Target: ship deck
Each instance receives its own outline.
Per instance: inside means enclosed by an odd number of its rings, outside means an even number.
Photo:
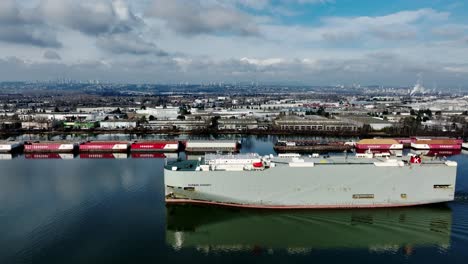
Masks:
[[[179,161],[168,162],[168,163],[165,167],[165,169],[170,170],[173,168],[171,167],[177,167],[177,170],[180,171],[195,171],[196,167],[199,166],[200,162],[197,160],[177,160]]]
[[[314,163],[315,166],[326,165],[372,165],[375,163],[379,163],[388,161],[388,159],[384,157],[364,158],[358,158],[354,156],[333,156],[311,157],[304,156],[300,158],[305,162]],[[203,157],[201,161],[197,160],[180,160],[168,162],[164,169],[170,170],[174,167],[177,167],[177,171],[195,171],[197,167],[201,164],[205,164]],[[429,165],[445,165],[446,160],[438,158],[430,157],[422,157],[422,163],[416,165],[420,166]],[[293,160],[290,158],[286,158],[272,157],[271,162],[275,163],[276,167],[289,166],[289,163]],[[389,157],[394,160],[402,161],[406,164],[408,164],[409,157],[405,157],[401,158]]]

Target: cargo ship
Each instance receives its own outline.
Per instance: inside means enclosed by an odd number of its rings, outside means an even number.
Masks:
[[[416,140],[410,144],[413,149],[424,150],[461,150],[462,144],[463,143],[458,140],[454,139],[422,139],[418,140]]]
[[[20,142],[6,141],[0,141],[0,153],[11,153],[17,151],[19,151],[23,146],[24,145]]]
[[[123,141],[89,141],[83,143],[79,145],[79,151],[82,152],[105,152],[120,153],[127,152],[129,148],[129,142]]]
[[[285,209],[330,208],[366,208],[411,206],[445,202],[454,200],[457,164],[453,161],[415,156],[398,158],[388,157],[379,157],[370,152],[353,156],[328,156],[312,155],[312,157],[302,157],[289,154],[285,156],[260,156],[256,154],[223,155],[209,154],[197,160],[180,160],[167,163],[164,172],[166,203],[189,203],[250,208]]]
[[[179,142],[177,141],[143,141],[139,142],[135,142],[131,144],[130,149],[133,152],[175,152],[179,151],[180,147]]]
[[[200,141],[190,140],[186,142],[185,147],[185,151],[188,152],[202,153],[205,152],[238,152],[240,147],[240,145],[239,141],[231,140],[212,140]]]
[[[48,141],[42,141],[44,142],[36,141],[34,142],[25,142],[24,145],[24,152],[27,153],[34,153],[32,152],[41,153],[73,153],[77,148],[78,144],[73,142]]]
[[[324,142],[314,141],[302,140],[300,141],[280,141],[276,142],[274,146],[274,150],[278,153],[290,152],[301,153],[313,153],[317,152],[321,153],[332,152],[338,152],[349,151],[354,147],[343,142]]]
[[[355,148],[358,150],[402,150],[403,148],[403,144],[394,139],[363,139],[356,143]]]
[[[172,205],[166,207],[166,244],[176,249],[195,249],[205,253],[228,252],[268,252],[272,250],[283,250],[291,254],[299,254],[316,249],[365,249],[375,252],[396,252],[403,251],[410,254],[412,248],[419,247],[436,246],[441,249],[449,249],[451,244],[452,212],[448,206],[428,206],[413,208],[400,208],[345,210],[281,211],[235,210],[231,208],[213,208],[205,206],[188,206]]]

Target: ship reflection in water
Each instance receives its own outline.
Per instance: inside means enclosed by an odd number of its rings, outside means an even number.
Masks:
[[[193,248],[208,253],[223,251],[250,251],[254,252],[281,250],[285,250],[289,253],[306,253],[314,249],[365,249],[376,252],[402,252],[409,255],[417,247],[438,247],[440,251],[446,251],[450,246],[450,239],[452,220],[452,214],[451,209],[445,206],[431,206],[427,207],[351,210],[276,211],[259,211],[177,205],[171,205],[166,208],[167,215],[166,242],[175,249]]]

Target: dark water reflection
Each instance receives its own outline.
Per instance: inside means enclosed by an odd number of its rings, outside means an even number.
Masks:
[[[345,262],[366,263],[391,263],[395,262],[414,263],[465,263],[468,256],[468,156],[464,154],[449,158],[459,162],[456,200],[446,205],[425,207],[363,210],[339,210],[287,211],[281,212],[194,207],[165,207],[163,200],[163,159],[128,159],[116,160],[104,159],[36,160],[22,157],[0,162],[0,263],[217,263],[262,262],[285,263]],[[272,137],[251,138],[244,151],[256,151],[267,155],[272,149]]]
[[[167,223],[166,240],[174,249],[195,248],[205,252],[228,251],[261,251],[284,250],[291,254],[299,253],[303,254],[318,249],[365,249],[375,252],[396,252],[403,250],[408,254],[412,253],[413,248],[420,247],[435,246],[441,252],[449,250],[452,221],[452,210],[448,207],[443,205],[426,207],[382,209],[350,210],[312,210],[287,212],[242,210],[188,206],[171,206],[167,208]]]

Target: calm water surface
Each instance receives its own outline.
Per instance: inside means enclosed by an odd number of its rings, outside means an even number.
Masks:
[[[267,211],[193,207],[165,207],[163,200],[163,159],[146,159],[98,160],[76,158],[72,160],[26,160],[22,157],[0,162],[0,263],[221,263],[263,263],[315,263],[319,262],[334,263],[466,263],[468,256],[468,155],[464,154],[449,158],[459,162],[456,200],[445,205],[408,208],[360,210]],[[256,151],[265,154],[272,153],[272,137],[251,137],[243,143],[244,152]]]

